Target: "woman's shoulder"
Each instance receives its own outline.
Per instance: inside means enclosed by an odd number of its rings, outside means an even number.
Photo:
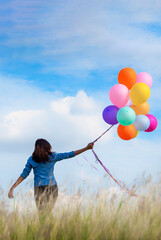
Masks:
[[[29,158],[28,156],[27,163],[28,164],[29,164],[33,166],[34,162],[34,161],[31,155]]]
[[[33,160],[32,156],[28,157],[28,160],[26,161],[30,161],[29,162]]]
[[[50,158],[53,159],[55,158],[57,153],[55,152],[51,152],[49,155]]]

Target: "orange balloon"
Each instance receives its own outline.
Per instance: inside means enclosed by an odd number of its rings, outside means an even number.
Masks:
[[[128,68],[124,68],[119,72],[118,77],[118,81],[119,83],[124,85],[130,90],[134,84],[135,84],[137,79],[137,75],[135,71],[131,68],[127,67]]]
[[[136,130],[133,124],[126,126],[124,126],[120,124],[117,129],[118,136],[122,139],[125,140],[129,140],[135,137],[136,133]]]
[[[143,115],[147,115],[149,113],[150,107],[148,102],[145,102],[141,104],[136,106],[134,105],[131,106],[131,107],[135,112],[136,115],[141,115],[139,114]]]

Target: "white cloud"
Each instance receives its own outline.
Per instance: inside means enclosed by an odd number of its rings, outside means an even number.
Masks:
[[[79,91],[75,97],[67,96],[69,97],[62,97],[48,103],[48,106],[45,108],[35,110],[31,109],[27,110],[21,110],[13,112],[8,113],[1,117],[1,121],[0,128],[1,130],[0,141],[10,141],[17,142],[21,141],[25,142],[32,141],[37,138],[43,136],[50,139],[54,137],[58,147],[62,146],[67,147],[72,144],[82,144],[88,140],[86,139],[93,139],[104,130],[104,124],[101,117],[100,118],[100,113],[102,110],[98,104],[93,98],[88,96],[84,91]]]
[[[92,97],[85,95],[87,94],[83,91],[79,91],[75,97],[70,97],[70,96],[63,98],[60,99],[51,103],[51,108],[56,112],[59,114],[68,114],[71,112],[72,115],[87,115],[85,114],[91,115],[95,115],[100,110],[97,103],[96,102]]]
[[[35,52],[28,51],[23,53],[19,57],[31,62],[39,62],[43,63],[43,71],[49,71],[61,74],[77,74],[88,73],[92,70],[101,70],[115,68],[120,68],[120,66],[132,66],[138,71],[148,71],[154,76],[160,76],[160,64],[161,44],[160,37],[155,34],[149,26],[145,28],[144,24],[154,23],[160,27],[160,14],[161,6],[160,1],[121,1],[123,0],[113,1],[104,0],[98,1],[71,1],[50,1],[50,4],[45,1],[33,1],[23,2],[19,0],[15,0],[0,7],[4,10],[9,9],[13,13],[2,18],[4,22],[10,20],[12,24],[8,25],[4,24],[5,27],[1,29],[9,38],[2,44],[12,46],[26,46],[32,48],[36,47],[41,48]]]
[[[30,110],[26,111],[21,111],[9,113],[9,114],[4,116],[4,121],[2,125],[3,128],[5,132],[5,135],[1,137],[3,137],[3,140],[5,136],[8,140],[11,139],[15,140],[16,139],[27,137],[27,135],[31,136],[32,133],[33,135],[33,128],[32,124],[31,124],[34,120],[35,119],[41,119],[42,115],[43,115],[43,111],[35,110],[36,111]],[[28,128],[28,127],[31,128],[30,132]],[[37,125],[39,125],[39,122],[37,122]],[[32,128],[30,127],[32,126]]]

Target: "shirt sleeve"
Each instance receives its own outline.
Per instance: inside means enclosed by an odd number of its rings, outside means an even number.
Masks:
[[[71,158],[75,156],[75,155],[74,151],[70,151],[72,152],[58,153],[54,153],[54,159],[55,161],[59,161],[65,159]]]
[[[24,169],[23,170],[23,171],[20,176],[22,176],[24,179],[28,177],[27,176],[30,174],[32,167],[32,166],[30,162],[30,157],[27,161],[27,162]]]

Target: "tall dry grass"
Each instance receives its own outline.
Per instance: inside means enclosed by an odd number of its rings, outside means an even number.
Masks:
[[[5,199],[1,193],[0,214],[0,239],[7,240],[14,239],[27,240],[48,240],[52,239],[57,240],[104,240],[106,239],[111,240],[124,239],[157,240],[161,239],[161,185],[160,183],[153,185],[149,183],[148,188],[140,190],[140,193],[138,197],[132,197],[119,193],[114,187],[112,192],[111,190],[101,190],[90,196],[84,192],[79,192],[71,196],[64,193],[60,193],[56,204],[53,213],[48,214],[47,216],[43,215],[39,217],[36,210],[32,205],[31,198],[33,198],[32,194],[23,196],[22,194],[25,203],[22,209],[17,204],[14,209],[9,209]]]

